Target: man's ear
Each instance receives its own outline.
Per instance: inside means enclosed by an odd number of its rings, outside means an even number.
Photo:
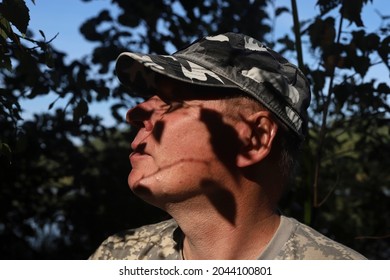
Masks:
[[[274,140],[278,127],[276,122],[269,111],[258,111],[247,118],[243,120],[244,124],[238,132],[242,141],[243,145],[240,150],[237,156],[237,167],[246,167],[257,163],[263,160],[268,155],[271,150],[272,144]]]

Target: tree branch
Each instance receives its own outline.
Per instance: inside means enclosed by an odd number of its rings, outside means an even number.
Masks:
[[[304,69],[304,64],[303,60],[302,47],[301,36],[300,29],[300,25],[297,7],[296,0],[291,0],[291,4],[293,16],[295,40],[296,49],[297,53],[298,66],[302,71],[306,72]]]

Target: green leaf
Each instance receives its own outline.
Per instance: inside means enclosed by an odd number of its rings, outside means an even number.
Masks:
[[[0,37],[1,37],[5,40],[9,37],[8,34],[10,34],[11,30],[11,27],[8,20],[6,18],[2,17],[0,17]]]
[[[9,161],[10,159],[11,161],[12,152],[8,144],[4,143],[0,143],[0,156],[3,155],[7,157]]]
[[[3,0],[2,7],[3,16],[18,29],[21,33],[25,34],[26,33],[30,18],[29,14],[29,10],[23,0]]]

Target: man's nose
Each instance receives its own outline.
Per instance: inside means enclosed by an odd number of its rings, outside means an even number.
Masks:
[[[151,131],[153,128],[152,118],[153,114],[155,114],[157,109],[153,101],[154,100],[149,100],[139,104],[133,108],[129,110],[128,111],[126,115],[126,120],[129,124],[138,128],[144,128],[148,131]]]

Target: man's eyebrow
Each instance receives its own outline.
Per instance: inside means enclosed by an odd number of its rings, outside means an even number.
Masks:
[[[158,96],[163,102],[167,104],[171,104],[174,99],[172,97],[163,95],[158,95]]]

